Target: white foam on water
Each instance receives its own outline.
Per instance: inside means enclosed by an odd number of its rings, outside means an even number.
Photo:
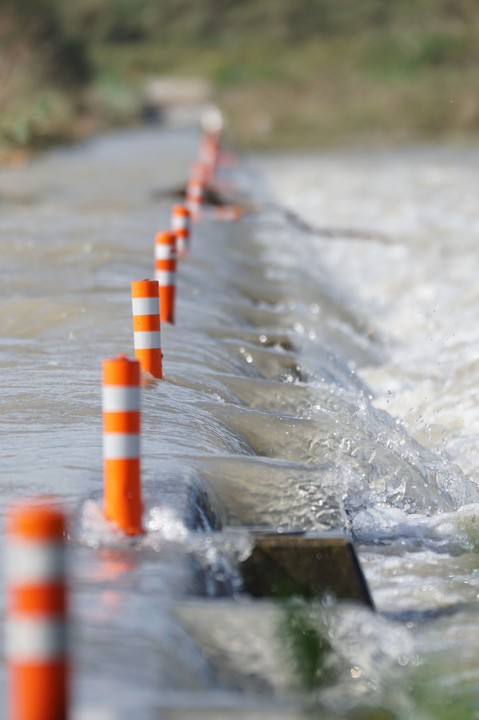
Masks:
[[[479,408],[474,399],[478,382],[479,332],[475,318],[479,294],[475,261],[479,227],[474,198],[479,188],[479,178],[476,170],[477,150],[419,149],[413,151],[337,154],[279,160],[261,164],[267,169],[268,181],[277,197],[307,221],[320,227],[345,229],[332,239],[302,237],[298,244],[304,242],[332,283],[341,288],[351,306],[367,316],[371,334],[378,335],[385,344],[386,358],[381,364],[362,367],[359,372],[374,394],[374,404],[401,420],[412,436],[435,450],[440,449],[473,479],[477,481]],[[357,240],[348,236],[348,227],[352,232],[369,230],[371,240]]]

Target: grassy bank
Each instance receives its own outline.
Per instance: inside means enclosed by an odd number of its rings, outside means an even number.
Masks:
[[[479,134],[479,6],[472,0],[339,0],[273,0],[255,1],[183,0],[135,0],[73,0],[66,5],[54,0],[4,0],[0,9],[0,153],[12,148],[34,147],[81,136],[100,128],[139,121],[139,88],[146,76],[205,76],[212,81],[218,101],[228,117],[232,137],[246,147],[317,147],[356,143],[391,143],[441,139],[457,141],[476,139]]]

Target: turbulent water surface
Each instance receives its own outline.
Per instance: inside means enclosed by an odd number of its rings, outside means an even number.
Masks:
[[[476,718],[479,678],[478,647],[479,431],[479,343],[477,270],[479,151],[421,148],[408,151],[254,157],[218,177],[259,208],[235,225],[206,219],[194,228],[191,254],[178,268],[177,324],[161,327],[165,379],[142,389],[142,464],[146,535],[134,544],[125,542],[102,517],[100,361],[123,352],[133,355],[129,282],[153,275],[153,233],[169,226],[170,199],[159,199],[161,189],[183,183],[199,139],[193,131],[152,129],[111,135],[79,147],[53,152],[24,167],[0,172],[2,432],[2,515],[13,499],[52,493],[68,509],[74,718],[106,720],[128,717],[169,720],[213,718]],[[238,564],[251,550],[248,526],[286,530],[344,529],[353,537],[376,605],[376,612],[331,598],[323,603],[254,601],[243,593]]]

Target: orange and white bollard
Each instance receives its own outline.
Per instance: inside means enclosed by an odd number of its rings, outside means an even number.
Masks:
[[[205,197],[206,182],[203,176],[192,174],[188,180],[186,191],[186,206],[190,213],[193,222],[198,222],[201,218],[201,207],[204,201]]]
[[[142,369],[158,379],[162,379],[161,326],[159,304],[159,286],[158,281],[145,279],[131,282],[132,296],[132,306],[134,337],[135,357],[140,362]]]
[[[200,162],[204,164],[207,182],[210,182],[213,178],[215,174],[219,155],[218,141],[217,135],[205,133],[202,137],[199,152]]]
[[[176,205],[172,207],[171,218],[172,230],[176,237],[176,245],[178,257],[184,257],[188,255],[190,247],[191,220],[188,208],[184,205]]]
[[[208,179],[208,169],[203,161],[197,161],[190,164],[189,168],[188,179],[190,181],[195,180],[199,180],[206,184]]]
[[[176,237],[174,233],[168,232],[157,232],[155,240],[155,278],[158,282],[159,288],[160,317],[162,322],[174,323],[176,280],[177,255],[176,250]]]
[[[102,365],[103,444],[104,476],[104,511],[106,518],[112,521],[128,535],[143,534],[140,469],[140,364],[138,360],[131,360],[122,354],[115,359],[105,359]]]
[[[6,606],[5,651],[7,665],[8,701],[7,720],[66,720],[68,713],[68,668],[67,645],[67,598],[65,574],[65,551],[64,538],[66,526],[64,513],[40,501],[32,503],[19,504],[10,509],[6,521]]]

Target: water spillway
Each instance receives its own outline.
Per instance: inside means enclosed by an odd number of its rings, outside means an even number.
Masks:
[[[474,188],[473,161],[446,151],[390,155],[252,158],[228,175],[240,193],[256,202],[261,212],[232,224],[206,220],[194,227],[190,257],[178,265],[176,324],[162,324],[163,380],[142,390],[142,461],[145,537],[129,545],[104,521],[101,510],[101,360],[133,349],[130,282],[152,276],[154,234],[168,227],[171,202],[156,191],[182,183],[199,142],[195,132],[151,129],[114,134],[75,148],[55,151],[25,167],[0,172],[2,259],[1,329],[4,414],[2,420],[3,509],[15,498],[52,492],[68,507],[72,519],[69,542],[75,712],[81,717],[144,718],[362,717],[380,708],[389,717],[435,717],[443,698],[453,698],[468,711],[478,681],[474,639],[477,632],[476,507],[473,382],[476,358],[473,270],[475,232],[471,195],[457,197],[459,180]],[[255,600],[244,593],[239,565],[252,551],[248,528],[286,533],[346,530],[353,537],[378,611],[328,597],[320,602]],[[282,204],[310,222],[342,233],[306,233],[287,220]],[[425,697],[434,682],[435,698]]]

